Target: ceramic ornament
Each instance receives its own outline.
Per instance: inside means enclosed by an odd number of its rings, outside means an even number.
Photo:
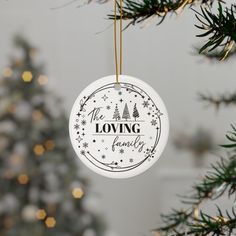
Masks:
[[[115,75],[102,78],[94,82],[84,89],[75,101],[71,112],[69,126],[70,136],[73,147],[80,160],[88,167],[97,173],[107,177],[116,178],[128,178],[140,174],[152,166],[159,158],[167,142],[169,129],[169,124],[167,110],[160,96],[156,93],[154,89],[142,81],[133,77],[122,75],[119,76],[119,85],[115,81]]]

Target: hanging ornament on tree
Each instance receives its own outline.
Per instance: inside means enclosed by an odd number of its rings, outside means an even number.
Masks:
[[[163,102],[159,96],[150,86],[138,79],[122,74],[119,78],[119,85],[115,81],[115,76],[110,76],[97,80],[84,89],[75,102],[70,117],[70,136],[74,149],[78,156],[89,168],[102,175],[113,178],[124,178],[134,176],[143,172],[155,163],[160,156],[167,142],[169,125],[167,111]]]
[[[114,6],[115,17],[114,22],[114,31],[116,75],[104,77],[94,82],[84,89],[78,97],[75,102],[71,112],[69,127],[71,141],[75,151],[78,156],[84,164],[97,173],[110,178],[128,178],[140,174],[152,166],[158,159],[163,151],[168,139],[169,125],[167,110],[162,100],[152,87],[140,80],[136,78],[122,74],[122,13],[121,11],[120,30],[120,69],[118,74],[117,44],[116,39],[116,0]],[[120,0],[120,4],[122,7],[122,0]]]

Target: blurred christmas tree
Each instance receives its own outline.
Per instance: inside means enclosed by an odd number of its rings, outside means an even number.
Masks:
[[[75,159],[70,151],[70,146],[68,142],[67,119],[61,105],[60,99],[45,89],[48,79],[43,72],[43,66],[38,64],[35,59],[36,51],[26,40],[18,36],[15,40],[15,44],[21,53],[20,58],[12,58],[10,66],[6,68],[0,81],[0,196],[0,236],[7,236],[82,236],[98,236],[103,235],[103,225],[94,214],[86,210],[84,205],[87,189],[87,181],[80,173]]]

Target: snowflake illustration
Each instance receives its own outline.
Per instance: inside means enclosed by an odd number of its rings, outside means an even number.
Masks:
[[[144,101],[142,104],[144,108],[149,106],[149,102],[148,101]]]
[[[80,154],[83,155],[85,155],[85,151],[83,150],[81,150]]]
[[[151,125],[154,126],[157,124],[157,121],[153,119],[152,118]]]
[[[159,117],[164,114],[162,113],[158,110],[155,114]]]
[[[85,121],[87,120],[82,120],[81,123],[84,127],[85,126],[87,122]]]
[[[77,136],[79,137],[75,139],[80,143],[83,139],[79,136]]]
[[[107,157],[104,155],[101,156],[103,160],[104,159]]]
[[[86,142],[84,142],[83,145],[84,148],[87,148],[88,147],[88,143]]]
[[[109,98],[107,97],[105,93],[104,96],[101,98],[105,101],[107,101],[105,100]]]
[[[124,154],[124,149],[120,149],[119,152],[120,154]]]
[[[75,124],[74,127],[74,129],[78,130],[80,126],[77,124]]]
[[[109,105],[105,108],[108,110],[112,109],[111,108],[111,106]]]

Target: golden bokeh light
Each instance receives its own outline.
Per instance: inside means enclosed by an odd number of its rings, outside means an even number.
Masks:
[[[33,120],[37,121],[41,119],[42,119],[43,115],[43,113],[39,110],[35,110],[32,112],[32,116]]]
[[[28,71],[24,71],[22,75],[22,78],[24,82],[31,82],[33,77],[32,72]]]
[[[45,210],[43,209],[39,209],[36,214],[36,218],[39,220],[44,220],[46,218],[47,214]]]
[[[199,211],[198,207],[196,207],[193,212],[193,215],[195,219],[198,219],[199,217]]]
[[[84,193],[82,189],[80,188],[75,188],[72,190],[72,194],[74,198],[79,199],[83,197]]]
[[[37,155],[43,155],[43,154],[45,151],[44,147],[42,146],[44,145],[38,144],[36,145],[35,145],[34,149],[34,153]]]
[[[16,109],[16,105],[15,104],[11,104],[7,107],[7,111],[10,113],[15,113]]]
[[[29,177],[25,174],[20,174],[18,177],[18,182],[23,185],[27,184],[29,181]]]
[[[11,77],[13,73],[12,69],[10,68],[5,68],[3,72],[3,75],[6,77]]]
[[[55,144],[53,140],[48,140],[45,142],[45,146],[47,150],[53,150],[55,148]]]
[[[48,217],[45,222],[45,223],[48,228],[52,228],[55,227],[56,223],[56,219],[53,217]]]
[[[48,79],[47,76],[43,75],[40,75],[38,78],[38,83],[41,85],[45,85],[48,83]]]

